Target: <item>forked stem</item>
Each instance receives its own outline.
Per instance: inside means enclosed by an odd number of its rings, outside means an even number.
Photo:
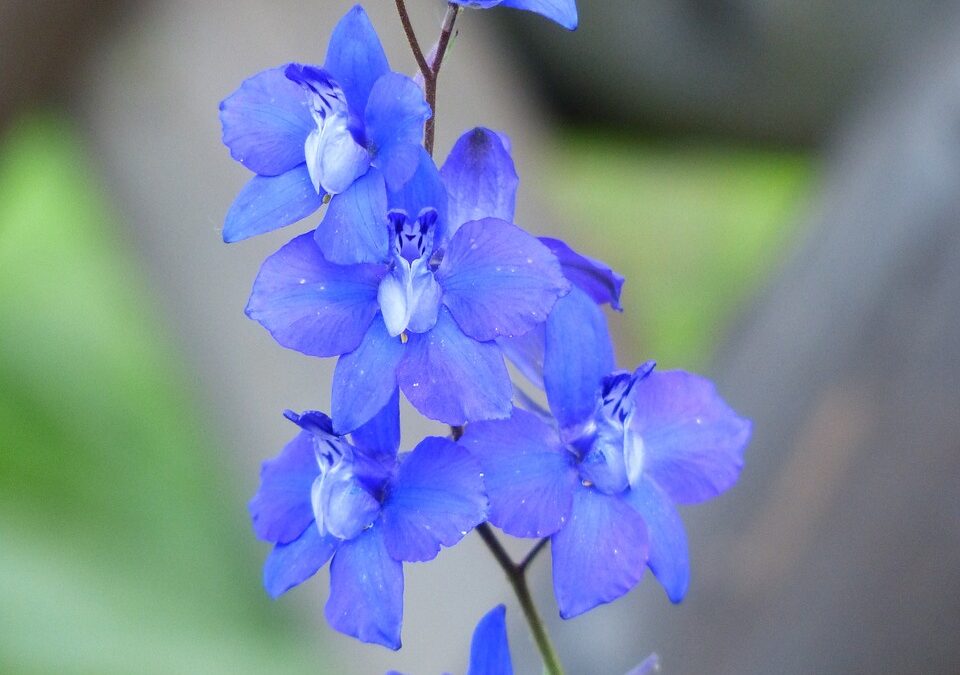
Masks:
[[[529,589],[526,578],[526,571],[529,565],[549,540],[543,539],[534,546],[520,564],[514,563],[487,522],[475,528],[505,573],[516,595],[542,658],[546,673],[550,675],[564,675],[561,663],[549,637],[544,623],[538,612]]]
[[[543,661],[546,672],[550,675],[563,675],[563,670],[556,652],[551,642],[544,623],[536,608],[526,580],[526,570],[549,540],[544,538],[536,544],[520,563],[514,563],[488,523],[482,523],[476,529],[506,575],[520,604]],[[436,120],[437,79],[454,29],[460,6],[452,2],[448,2],[432,64],[425,56],[414,31],[404,0],[395,0],[402,26],[424,81],[425,97],[432,114],[425,124],[424,133],[424,146],[429,154],[433,155]],[[450,426],[451,439],[456,442],[463,436],[463,426]]]
[[[424,81],[424,89],[425,97],[431,111],[431,117],[426,121],[424,129],[424,147],[431,156],[433,155],[436,120],[437,81],[445,53],[449,44],[460,9],[459,5],[449,2],[446,11],[432,64],[428,60],[421,47],[414,31],[404,0],[396,0],[396,5],[404,31]]]

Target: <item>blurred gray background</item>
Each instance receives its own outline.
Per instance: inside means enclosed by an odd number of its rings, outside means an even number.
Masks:
[[[546,555],[531,572],[538,600],[570,673],[622,673],[655,650],[666,673],[960,673],[960,100],[960,3],[947,1],[580,0],[581,28],[572,35],[536,16],[507,9],[463,12],[439,84],[437,157],[443,158],[461,131],[480,124],[508,132],[521,179],[518,225],[563,238],[626,274],[625,315],[611,316],[622,366],[655,357],[664,366],[705,370],[736,409],[755,421],[741,483],[717,501],[685,510],[694,574],[687,601],[674,607],[649,575],[626,599],[566,623],[555,615]],[[273,455],[292,434],[281,409],[328,408],[332,363],[285,351],[241,312],[261,259],[317,220],[232,246],[219,241],[223,215],[248,174],[221,145],[216,105],[248,75],[289,60],[322,62],[329,32],[352,2],[5,1],[0,6],[0,230],[0,516],[0,671],[17,672],[464,672],[472,625],[510,590],[475,534],[428,565],[407,565],[403,651],[393,653],[336,635],[322,620],[327,571],[272,605],[261,596],[259,564],[266,551],[247,531],[245,501],[256,488],[259,462]],[[396,70],[415,69],[390,1],[367,6]],[[506,604],[517,673],[538,673],[536,655],[515,601]],[[408,0],[422,42],[430,44],[445,9],[437,0]],[[406,408],[404,444],[442,429],[419,420]],[[118,306],[116,330],[95,332]],[[105,367],[80,369],[100,349]],[[99,487],[74,496],[74,481]],[[519,556],[530,544],[510,542]]]

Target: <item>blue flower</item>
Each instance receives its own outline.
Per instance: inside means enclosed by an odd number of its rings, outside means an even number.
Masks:
[[[402,561],[426,561],[435,558],[441,546],[452,546],[485,518],[487,504],[478,463],[464,450],[446,438],[427,437],[411,453],[397,454],[400,438],[397,395],[371,422],[354,432],[351,440],[335,433],[330,418],[320,412],[284,413],[302,429],[277,457],[262,464],[260,489],[248,505],[257,536],[276,545],[264,565],[264,586],[274,598],[311,577],[330,559],[331,590],[324,614],[333,628],[348,635],[395,649],[400,647],[403,584]]]
[[[426,152],[421,152],[417,174],[399,191],[386,193],[382,201],[353,202],[352,237],[319,237],[328,247],[341,246],[339,253],[366,261],[342,266],[328,261],[312,234],[299,236],[266,260],[253,287],[246,313],[266,327],[281,345],[314,356],[341,356],[333,377],[332,414],[342,434],[357,428],[383,407],[398,384],[408,399],[424,416],[457,426],[473,420],[508,417],[511,409],[512,387],[496,337],[522,335],[543,322],[556,301],[570,288],[549,248],[503,218],[512,208],[486,179],[497,174],[495,163],[482,161],[490,148],[504,149],[495,133],[479,130],[466,156],[453,152],[444,167],[444,181]]]
[[[569,30],[577,29],[578,18],[575,0],[449,0],[455,4],[482,9],[498,6],[511,7],[516,9],[527,10],[540,14],[558,23]]]
[[[604,263],[578,253],[561,240],[540,236],[540,241],[556,255],[565,278],[577,289],[598,304],[608,304],[617,311],[621,311],[620,298],[624,278]],[[543,369],[546,341],[546,324],[541,324],[524,335],[497,339],[498,344],[505,355],[527,379],[540,388],[544,388]],[[562,340],[562,336],[555,333],[554,340]]]
[[[467,675],[514,675],[507,637],[505,618],[505,606],[501,604],[494,608],[481,618],[476,627],[472,637],[469,662]],[[402,675],[396,671],[389,671],[386,675]]]
[[[416,170],[424,123],[431,113],[421,90],[411,79],[390,71],[382,46],[364,10],[358,5],[351,9],[337,25],[331,37],[324,68],[293,63],[267,70],[250,78],[219,105],[224,141],[234,158],[257,174],[241,191],[227,214],[222,235],[225,241],[234,242],[296,222],[316,211],[330,194],[333,202],[350,198],[350,187],[374,166],[394,189],[400,187]]]
[[[569,618],[624,595],[640,580],[646,563],[675,603],[684,598],[689,578],[688,550],[683,526],[674,505],[697,503],[720,494],[736,481],[751,428],[750,422],[735,415],[705,378],[681,371],[655,372],[652,361],[631,372],[613,371],[613,354],[603,315],[591,297],[577,287],[557,303],[546,324],[542,378],[553,418],[515,408],[510,419],[470,423],[462,440],[482,465],[490,503],[490,522],[515,537],[551,537],[554,589],[562,617]]]

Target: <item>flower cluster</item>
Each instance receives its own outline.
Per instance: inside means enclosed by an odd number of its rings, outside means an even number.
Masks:
[[[298,431],[277,457],[262,464],[260,488],[249,505],[255,533],[274,546],[264,566],[264,586],[274,598],[306,580],[330,561],[331,588],[325,617],[340,632],[394,649],[401,647],[403,562],[428,561],[485,522],[513,536],[550,540],[555,594],[561,616],[568,619],[628,593],[648,566],[675,603],[685,597],[689,575],[688,549],[676,504],[704,502],[736,482],[751,426],[724,403],[708,380],[682,371],[658,372],[651,361],[629,372],[616,369],[602,304],[619,311],[623,276],[556,239],[534,237],[513,223],[518,179],[506,135],[480,127],[464,132],[439,168],[423,145],[424,123],[433,113],[418,82],[392,70],[367,14],[357,5],[334,28],[324,66],[290,63],[255,74],[220,104],[223,139],[233,157],[256,174],[241,191],[225,218],[223,240],[233,242],[295,223],[326,206],[315,230],[295,237],[263,262],[245,311],[284,347],[315,357],[336,357],[330,417],[319,411],[285,412]],[[478,672],[511,672],[500,607],[482,621],[474,647]],[[400,392],[422,415],[454,427],[452,438],[426,437],[410,452],[400,453]],[[578,21],[574,0],[451,0],[451,8],[505,6],[536,11],[572,30]],[[544,392],[549,411],[514,387],[505,359]]]

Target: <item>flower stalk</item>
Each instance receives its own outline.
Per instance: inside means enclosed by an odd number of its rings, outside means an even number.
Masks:
[[[475,528],[505,573],[521,606],[523,612],[542,658],[545,670],[548,675],[563,675],[563,671],[559,658],[547,632],[546,627],[536,608],[526,580],[526,569],[544,547],[548,539],[541,539],[520,563],[514,563],[496,536],[488,523],[484,523]]]
[[[460,6],[450,2],[445,13],[432,62],[425,56],[417,38],[405,4],[405,0],[396,0],[396,5],[404,31],[424,81],[424,92],[426,100],[432,112],[431,117],[426,120],[424,130],[424,147],[431,156],[433,155],[436,121],[437,82],[442,63],[452,35]]]
[[[563,675],[563,670],[558,656],[534,602],[526,578],[526,570],[547,543],[547,538],[540,540],[529,552],[520,563],[514,563],[497,538],[489,524],[483,523],[477,527],[477,531],[503,570],[516,595],[542,658],[546,673],[550,675]],[[405,0],[395,0],[403,28],[424,80],[425,97],[433,115],[425,122],[424,137],[424,148],[433,156],[436,119],[437,80],[459,11],[460,6],[450,2],[444,17],[432,64],[425,57],[417,39],[405,5]],[[451,438],[455,443],[463,436],[463,426],[450,426]]]

